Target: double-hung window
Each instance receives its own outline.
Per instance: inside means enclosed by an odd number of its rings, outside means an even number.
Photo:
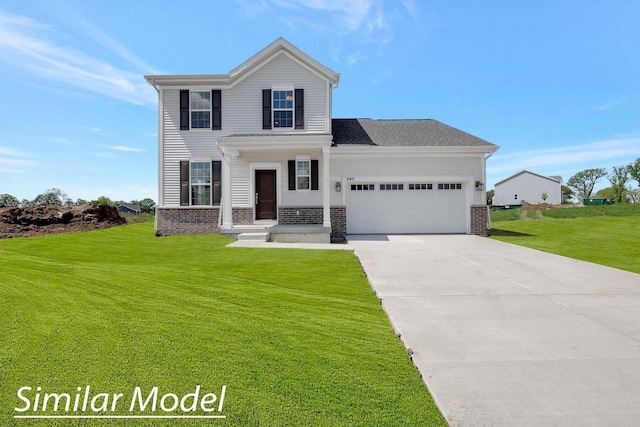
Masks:
[[[211,91],[192,91],[190,94],[190,111],[191,129],[211,129]]]
[[[211,162],[191,162],[190,180],[191,194],[191,205],[195,206],[200,205],[211,205]]]
[[[296,190],[309,190],[311,187],[311,164],[310,160],[307,159],[303,160],[296,160]]]
[[[273,124],[275,128],[289,128],[293,127],[294,99],[294,90],[273,90]]]

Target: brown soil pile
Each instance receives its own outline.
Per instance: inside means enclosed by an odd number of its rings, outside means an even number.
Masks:
[[[25,237],[48,234],[97,229],[124,224],[128,221],[120,215],[115,207],[96,205],[83,205],[68,207],[53,205],[43,205],[29,208],[5,207],[0,207],[0,238]]]

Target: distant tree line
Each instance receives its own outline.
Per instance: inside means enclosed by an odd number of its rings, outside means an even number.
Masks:
[[[57,188],[51,188],[40,194],[32,200],[24,199],[20,200],[16,197],[10,194],[0,194],[0,207],[32,207],[40,205],[53,205],[68,206],[90,204],[97,204],[115,207],[119,204],[126,203],[140,206],[142,213],[153,213],[155,210],[155,203],[151,198],[147,198],[140,200],[133,200],[129,202],[125,202],[120,200],[114,201],[105,196],[101,196],[96,199],[89,201],[79,198],[75,202],[63,191]]]
[[[580,202],[585,199],[592,198],[594,188],[598,181],[605,177],[609,180],[611,186],[600,190],[595,194],[596,198],[604,198],[613,199],[618,203],[636,203],[640,202],[640,188],[635,188],[630,184],[635,180],[640,187],[640,158],[627,165],[614,166],[609,174],[605,168],[596,168],[588,169],[578,172],[567,181],[567,187],[563,186],[563,200],[566,195],[570,198],[575,196]],[[573,193],[571,194],[565,194],[565,188]]]

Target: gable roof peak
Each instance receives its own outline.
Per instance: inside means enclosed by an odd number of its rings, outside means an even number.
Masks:
[[[233,78],[243,74],[264,61],[283,51],[287,52],[295,58],[322,75],[333,83],[337,83],[339,79],[340,75],[313,58],[281,36],[229,72],[229,75]]]

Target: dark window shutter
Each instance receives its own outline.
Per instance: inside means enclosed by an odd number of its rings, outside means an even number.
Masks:
[[[189,161],[180,161],[180,206],[189,206]]]
[[[304,89],[295,89],[295,129],[304,129]]]
[[[271,89],[264,89],[263,92],[262,102],[263,110],[263,129],[271,129],[272,127],[271,99],[272,95]]]
[[[221,161],[212,161],[212,171],[213,177],[212,175],[213,191],[213,205],[220,205],[221,195]]]
[[[190,130],[189,121],[189,90],[180,90],[180,130]]]
[[[318,167],[319,161],[317,160],[311,160],[311,190],[318,190],[319,188],[319,180]]]
[[[212,90],[212,130],[221,130],[221,90]]]
[[[291,190],[296,190],[296,164],[295,160],[289,160],[288,163],[288,189]]]

